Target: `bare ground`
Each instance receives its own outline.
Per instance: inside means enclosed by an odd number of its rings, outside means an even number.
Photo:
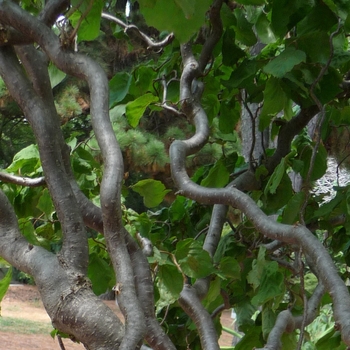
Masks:
[[[0,329],[0,350],[61,350],[56,337],[54,340],[49,334],[52,329],[50,319],[45,310],[41,301],[40,296],[35,286],[21,285],[11,285],[1,304],[1,317],[6,321],[13,322],[9,330]],[[62,339],[66,350],[85,350],[84,346],[81,344],[74,343],[69,339]],[[221,346],[229,346],[232,340],[232,336],[224,332],[219,341]],[[232,322],[229,311],[223,313],[222,319],[223,325],[231,328]],[[29,330],[21,324],[17,325],[15,321],[18,319],[24,320],[30,326],[32,323],[34,330]],[[106,301],[107,305],[115,312],[120,315],[120,311],[113,301]],[[40,333],[34,333],[40,324]]]

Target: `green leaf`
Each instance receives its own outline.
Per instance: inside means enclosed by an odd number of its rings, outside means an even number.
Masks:
[[[286,162],[284,157],[275,169],[273,173],[270,177],[268,182],[265,188],[264,193],[266,196],[268,193],[275,194],[277,189],[277,188],[280,184],[286,169]]]
[[[227,278],[236,279],[240,279],[241,277],[241,270],[240,266],[238,262],[235,258],[227,256],[221,259],[219,267],[220,270],[220,274],[222,274]]]
[[[109,82],[110,97],[109,95],[110,102],[110,108],[112,108],[118,103],[122,101],[128,93],[132,78],[132,77],[129,73],[125,72],[118,72]]]
[[[46,188],[43,190],[38,202],[37,207],[40,210],[45,214],[47,218],[51,218],[52,216],[52,214],[55,210],[53,206],[53,205],[49,191]]]
[[[157,72],[154,70],[152,66],[141,66],[137,68],[137,69],[133,74],[134,80],[132,80],[132,84],[131,84],[129,93],[134,96],[140,96],[150,91],[151,91],[154,80],[157,76]]]
[[[78,41],[88,41],[96,39],[99,34],[100,30],[101,13],[103,8],[104,2],[103,0],[95,0],[92,2],[92,6],[87,15],[80,24],[77,33],[78,37]],[[85,15],[85,11],[89,10],[88,6],[90,6],[91,0],[85,1],[79,9],[80,10],[75,12],[70,16],[70,20],[74,28],[77,26],[82,15]]]
[[[187,276],[195,278],[202,278],[207,276],[214,272],[213,264],[208,252],[203,250],[201,243],[192,239],[186,239],[177,243],[175,254],[177,260],[182,270]]]
[[[22,174],[28,173],[32,173],[40,164],[39,155],[38,149],[36,145],[31,145],[19,151],[15,156],[14,155],[13,161],[10,165],[6,170],[9,172],[15,172],[19,170],[20,168]]]
[[[304,202],[305,198],[305,193],[303,192],[299,192],[293,195],[293,196],[288,202],[283,212],[282,221],[282,223],[289,224],[294,224],[298,219],[300,212],[301,207]]]
[[[276,190],[276,194],[268,193],[261,198],[264,204],[263,208],[266,214],[272,214],[277,212],[281,208],[288,203],[293,194],[292,184],[289,176],[285,172]]]
[[[297,39],[297,44],[299,49],[305,52],[307,56],[311,59],[313,63],[320,63],[324,64],[329,60],[330,52],[329,37],[327,33],[322,31],[307,33]]]
[[[157,282],[156,282],[160,296],[160,300],[158,300],[156,305],[157,307],[157,313],[164,307],[175,302],[179,297],[181,291],[183,287],[183,278],[181,274],[175,266],[171,265],[160,265],[157,276]]]
[[[279,37],[283,38],[287,32],[292,26],[291,22],[294,14],[298,9],[298,2],[294,1],[286,0],[280,0],[278,1],[274,1],[272,5],[271,22],[274,31]]]
[[[213,118],[217,116],[220,109],[220,103],[217,96],[212,94],[208,94],[210,95],[205,95],[202,99],[202,105],[204,109],[205,110],[209,121],[212,122]]]
[[[180,196],[176,196],[176,198],[173,202],[169,209],[169,218],[170,216],[172,222],[175,222],[183,219],[183,218],[187,212],[187,209],[185,204],[187,200],[186,197]]]
[[[261,327],[251,326],[253,327],[248,328],[243,337],[237,344],[234,348],[234,350],[242,350],[253,349],[258,347],[262,347],[263,345],[261,338]]]
[[[40,244],[35,234],[34,228],[32,223],[29,219],[31,218],[22,218],[20,219],[19,220],[19,226],[20,230],[29,243],[35,245],[40,245]]]
[[[284,332],[281,339],[282,345],[283,350],[294,350],[297,348],[298,338],[295,332],[289,333]]]
[[[155,96],[149,93],[146,93],[148,94],[143,95],[131,102],[127,103],[126,108],[126,116],[129,123],[132,127],[136,127],[137,126],[147,107],[152,103],[154,103],[158,101],[158,97]]]
[[[246,15],[244,11],[240,8],[236,8],[234,11],[237,21],[237,25],[235,26],[236,38],[239,41],[243,44],[249,46],[251,46],[255,44],[257,40],[253,30],[252,27],[253,25],[246,20]]]
[[[150,208],[158,206],[163,200],[166,194],[171,191],[166,189],[164,185],[161,181],[150,179],[146,179],[138,182],[135,185],[131,186],[132,189],[143,197],[144,203],[146,207]]]
[[[102,258],[96,253],[92,252],[89,256],[88,276],[92,283],[92,288],[95,294],[99,295],[106,292],[107,290],[112,288],[114,283],[114,275],[113,268]]]
[[[266,248],[262,246],[260,246],[258,255],[257,259],[254,259],[251,271],[248,273],[247,278],[248,283],[249,283],[253,286],[254,290],[257,289],[260,284],[261,277],[265,266],[268,263],[265,259]]]
[[[238,60],[246,56],[245,52],[235,44],[235,32],[233,28],[229,28],[224,32],[223,39],[222,48],[223,64],[230,67],[237,63]]]
[[[325,148],[322,144],[320,144],[317,151],[313,168],[310,179],[312,181],[314,181],[320,178],[326,173],[327,167],[327,152]],[[301,176],[305,179],[306,178],[309,171],[311,158],[312,156],[312,147],[308,147],[303,150],[303,151],[301,155],[301,159],[304,163],[304,167],[303,168],[300,172]]]
[[[268,127],[271,121],[272,116],[276,115],[278,113],[283,110],[286,106],[289,107],[289,100],[287,96],[282,87],[280,80],[272,76],[266,83],[266,87],[264,93],[264,103],[262,111],[259,117],[259,128],[261,131]]]
[[[261,282],[259,287],[258,292],[252,299],[252,304],[256,306],[261,305],[274,298],[279,296],[284,293],[284,288],[282,287],[284,278],[283,274],[279,270],[278,263],[274,261],[266,264],[264,267],[261,278]]]
[[[257,6],[266,4],[265,3],[265,0],[238,0],[237,3],[240,3],[244,5],[253,5]]]
[[[254,60],[244,60],[239,66],[238,68],[233,71],[228,81],[222,81],[222,84],[228,88],[232,89],[240,87],[243,88],[245,87],[245,83],[250,80],[254,77],[258,69],[260,68],[258,63]]]
[[[12,267],[10,267],[7,272],[5,276],[0,280],[0,304],[3,299],[7,291],[12,279]],[[0,308],[0,317],[1,315],[1,306]]]
[[[240,118],[240,112],[239,107],[238,105],[235,109],[235,104],[222,102],[220,105],[219,126],[220,131],[224,134],[231,134],[232,136],[232,133]]]
[[[275,35],[267,18],[265,13],[262,12],[259,16],[255,26],[257,33],[258,37],[259,37],[261,42],[265,44],[269,44],[276,41],[276,39]]]
[[[228,182],[229,180],[229,173],[222,159],[219,159],[215,164],[210,170],[207,176],[201,181],[201,185],[205,187],[209,187],[220,188],[224,187]]]
[[[144,16],[148,25],[156,28],[161,31],[173,32],[178,40],[182,43],[187,42],[194,33],[198,31],[205,21],[205,15],[208,10],[212,0],[194,0],[190,1],[182,0],[157,0],[153,1],[145,0],[140,0],[139,3],[141,12]]]
[[[58,69],[55,65],[50,62],[48,69],[50,79],[51,87],[52,88],[53,88],[63,81],[63,80],[66,76],[66,73],[65,73]]]
[[[295,66],[301,63],[306,61],[306,53],[300,50],[297,50],[293,47],[288,47],[278,56],[269,62],[263,69],[265,73],[273,75],[274,77],[281,78],[288,72],[292,70]]]
[[[275,324],[276,320],[276,316],[275,312],[271,309],[271,303],[267,303],[269,304],[264,305],[262,312],[262,330],[264,339],[266,339],[268,335],[272,329]]]

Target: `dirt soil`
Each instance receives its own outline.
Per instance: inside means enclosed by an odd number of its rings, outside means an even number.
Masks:
[[[11,285],[1,304],[1,317],[5,320],[10,318],[21,319],[28,322],[29,326],[31,322],[40,323],[40,325],[47,326],[47,333],[37,334],[24,334],[23,326],[11,328],[11,332],[5,332],[0,329],[0,350],[61,350],[57,340],[52,338],[49,333],[51,324],[50,319],[45,310],[41,301],[40,296],[35,286],[21,285]],[[73,343],[70,339],[62,339],[66,350],[83,350],[86,348],[81,344]],[[220,339],[220,346],[231,346],[232,336],[224,332]],[[231,328],[232,322],[229,311],[223,313],[222,319],[223,325]],[[106,301],[107,305],[113,309],[120,316],[120,311],[113,301]]]

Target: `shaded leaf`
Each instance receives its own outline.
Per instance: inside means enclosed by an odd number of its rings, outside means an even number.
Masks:
[[[160,299],[156,302],[157,312],[158,312],[164,307],[175,302],[179,297],[181,291],[183,287],[183,279],[181,274],[175,266],[171,265],[163,265],[159,266],[158,275],[156,284],[158,288]]]
[[[282,223],[289,224],[294,224],[298,219],[300,212],[301,207],[304,202],[305,198],[305,193],[303,192],[299,192],[293,195],[293,196],[288,202],[283,212],[282,221]]]
[[[295,66],[301,63],[306,61],[306,53],[300,50],[297,50],[293,47],[288,47],[278,56],[269,62],[263,69],[265,73],[273,75],[274,77],[281,78],[288,72],[292,70]]]
[[[279,270],[278,263],[274,261],[266,264],[264,267],[261,278],[261,282],[259,287],[258,292],[252,299],[252,304],[257,306],[261,305],[270,300],[281,295],[284,291],[284,288],[282,286],[284,278],[282,273]]]
[[[109,81],[110,99],[110,108],[114,107],[115,105],[123,100],[127,94],[131,83],[132,77],[129,73],[125,72],[119,72]]]
[[[222,159],[219,159],[215,164],[210,170],[207,176],[201,181],[201,185],[205,187],[220,188],[224,187],[228,182],[229,180],[229,173]]]
[[[112,267],[102,258],[96,253],[92,252],[89,256],[88,276],[92,283],[92,288],[95,294],[99,295],[106,292],[107,290],[112,288],[114,283],[114,273]]]

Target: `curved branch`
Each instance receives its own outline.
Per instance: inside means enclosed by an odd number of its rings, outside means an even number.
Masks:
[[[180,294],[179,303],[183,309],[191,318],[194,322],[198,330],[200,338],[202,349],[219,350],[218,339],[217,334],[210,315],[201,303],[199,299],[196,291],[191,285],[185,284]]]
[[[60,151],[62,143],[64,143],[63,136],[60,130],[60,122],[55,110],[52,95],[51,100],[47,93],[43,92],[48,99],[45,100],[41,98],[33,91],[32,84],[24,73],[14,53],[10,47],[4,47],[0,49],[0,74],[5,82],[11,94],[23,111],[32,127],[38,143],[39,150],[42,166],[45,173],[46,182],[54,203],[61,224],[64,237],[63,246],[60,253],[62,264],[67,266],[78,273],[85,274],[88,263],[88,248],[85,228],[76,203],[74,203],[73,194],[65,172]],[[23,64],[28,68],[28,76],[31,77],[37,74],[43,81],[44,87],[47,86],[48,74],[44,75],[39,57],[35,55],[36,60],[34,62],[37,67],[24,58],[25,46],[21,50],[24,60]],[[40,89],[37,85],[38,82],[34,82],[34,89]],[[34,52],[29,53],[31,56]]]
[[[174,39],[175,38],[173,33],[171,33],[165,37],[166,38],[159,42],[154,42],[151,38],[142,32],[141,32],[137,26],[133,25],[129,25],[123,22],[123,21],[112,15],[107,13],[102,13],[101,17],[103,18],[114,22],[121,27],[124,28],[124,32],[129,35],[129,33],[132,33],[146,43],[148,49],[160,49],[170,44]]]

